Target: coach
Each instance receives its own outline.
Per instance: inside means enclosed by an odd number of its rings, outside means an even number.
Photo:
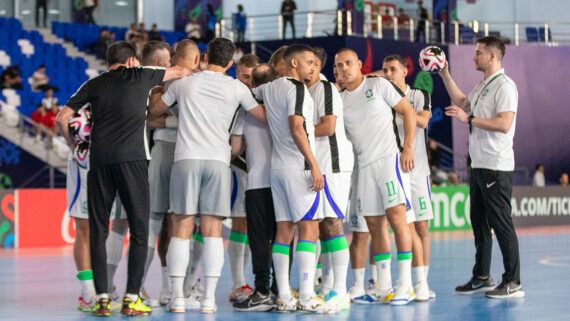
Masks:
[[[497,37],[485,37],[478,40],[475,54],[473,58],[477,70],[483,72],[484,79],[478,83],[467,97],[458,87],[451,76],[447,64],[440,73],[453,104],[446,108],[446,115],[454,117],[469,125],[469,153],[472,159],[470,177],[470,198],[471,212],[470,216],[475,239],[476,252],[472,278],[469,282],[456,288],[458,294],[470,294],[486,291],[486,297],[495,298],[524,297],[520,281],[520,264],[518,240],[511,218],[512,173],[514,169],[513,141],[518,100],[518,94],[516,86],[512,79],[507,76],[501,66],[501,61],[505,54],[505,44]],[[494,230],[502,253],[505,272],[502,277],[502,282],[495,288],[490,273],[492,246],[492,228]]]
[[[107,51],[107,62],[109,71],[87,81],[78,90],[69,100],[57,117],[57,125],[71,146],[74,142],[68,131],[68,123],[73,114],[87,103],[91,104],[94,125],[90,137],[90,168],[88,174],[88,204],[91,259],[98,304],[92,314],[100,316],[109,316],[109,308],[106,267],[107,258],[105,244],[108,234],[110,210],[117,191],[126,210],[129,226],[131,230],[127,287],[121,313],[131,315],[150,314],[150,309],[142,305],[138,295],[141,285],[147,249],[149,222],[148,152],[145,126],[148,94],[151,88],[169,79],[183,77],[190,72],[184,67],[162,68],[139,67],[134,46],[123,41],[111,44]]]

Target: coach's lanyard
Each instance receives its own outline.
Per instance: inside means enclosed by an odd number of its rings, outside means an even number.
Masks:
[[[502,73],[500,73],[495,76],[488,82],[487,83],[480,92],[475,102],[474,106],[475,108],[477,104],[479,100],[479,99],[486,88],[488,86],[497,78],[502,75],[504,74]]]

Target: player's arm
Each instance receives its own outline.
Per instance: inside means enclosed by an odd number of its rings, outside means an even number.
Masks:
[[[71,137],[69,133],[69,129],[68,125],[70,120],[73,116],[75,112],[73,109],[66,105],[59,112],[56,117],[56,122],[59,132],[63,135],[66,140],[68,145],[72,147],[75,143],[75,140]]]
[[[174,66],[165,69],[165,73],[162,81],[164,82],[167,81],[171,79],[175,79],[182,78],[191,74],[192,72],[191,70],[185,67],[179,66]]]
[[[149,113],[148,113],[146,118],[147,122],[147,125],[151,128],[157,129],[158,128],[166,128],[166,115],[153,115]]]
[[[324,137],[333,135],[335,133],[337,116],[333,115],[325,115],[320,118],[320,123],[316,125],[315,126],[315,137]]]
[[[447,60],[444,67],[439,71],[439,75],[440,75],[444,83],[446,89],[450,97],[453,104],[459,107],[465,111],[470,111],[470,104],[467,96],[457,85],[453,79],[449,71],[449,66]]]
[[[292,137],[297,147],[309,165],[311,172],[312,178],[312,182],[311,189],[314,191],[320,191],[324,186],[324,178],[319,168],[315,157],[312,152],[308,138],[304,126],[304,117],[299,115],[292,115],[288,117],[289,121],[289,126]]]
[[[424,129],[426,129],[429,123],[429,121],[431,117],[431,112],[429,111],[423,110],[421,111],[416,113],[416,121],[417,127]]]
[[[497,117],[493,118],[485,118],[473,117],[471,121],[471,125],[484,130],[496,132],[507,133],[510,129],[513,123],[515,115],[515,112],[508,111],[506,112],[501,112],[497,114]],[[462,122],[468,123],[469,119],[469,115],[457,106],[453,105],[446,108],[445,114],[448,116],[455,117]]]
[[[404,172],[410,172],[414,167],[413,140],[414,140],[417,121],[416,118],[416,113],[409,101],[404,97],[393,107],[397,113],[403,115],[404,131],[404,139],[403,150],[401,154],[401,162],[402,168]]]
[[[245,149],[245,139],[243,135],[231,135],[230,139],[231,151],[232,158],[242,153]]]
[[[267,125],[266,111],[264,105],[260,104],[247,112],[252,116],[252,117],[262,124]]]

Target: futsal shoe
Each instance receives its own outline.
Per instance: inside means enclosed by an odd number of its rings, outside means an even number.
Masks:
[[[495,298],[499,299],[508,298],[521,298],[525,296],[525,292],[524,292],[520,283],[512,281],[506,282],[503,280],[495,289],[485,292],[485,296],[489,298]]]
[[[238,288],[232,290],[229,297],[229,300],[233,302],[241,302],[245,300],[254,293],[253,288],[252,288],[247,284],[244,285]]]
[[[174,297],[176,298],[171,297],[169,304],[167,306],[167,310],[168,312],[177,313],[184,313],[185,311],[185,298],[179,297]]]
[[[263,298],[257,291],[251,295],[245,300],[238,303],[234,303],[234,309],[237,311],[244,312],[248,311],[263,312],[269,311],[274,308],[274,304],[271,295],[267,295]]]
[[[276,311],[282,313],[286,313],[294,311],[298,310],[297,309],[297,299],[293,296],[291,295],[290,297],[286,299],[278,297],[276,303]]]
[[[200,312],[203,313],[214,313],[217,309],[217,307],[214,301],[209,299],[203,298],[200,303]]]
[[[351,301],[349,296],[347,292],[343,295],[342,295],[338,293],[334,290],[332,290],[325,296],[324,300],[328,305],[333,307],[338,311],[349,310],[350,308]]]
[[[78,306],[78,310],[85,312],[92,312],[95,306],[96,299],[94,296],[90,301],[86,301],[81,295],[78,299],[79,304]]]
[[[111,313],[110,308],[110,303],[109,299],[105,298],[100,298],[102,299],[99,299],[92,312],[93,317],[94,316],[110,316]]]
[[[379,304],[390,303],[390,302],[394,296],[394,290],[391,288],[385,290],[375,289],[372,291],[369,290],[365,295],[358,297],[354,298],[353,301],[354,303],[363,304]]]
[[[297,311],[303,313],[313,313],[326,314],[335,313],[338,311],[335,307],[328,304],[322,299],[314,294],[313,296],[306,300],[298,300],[297,305]]]
[[[120,314],[127,316],[142,316],[151,315],[152,309],[143,303],[139,296],[136,301],[132,301],[129,297],[124,297],[123,302],[122,308]]]
[[[365,289],[359,286],[353,286],[349,289],[348,293],[349,297],[353,302],[354,298],[359,297],[365,295]]]
[[[415,301],[419,301],[421,302],[428,301],[430,296],[429,291],[429,287],[426,281],[420,282],[415,285],[415,292],[416,296]]]
[[[197,298],[192,295],[187,296],[189,297],[184,298],[185,304],[185,309],[188,310],[199,310],[200,308],[200,302]]]
[[[469,295],[480,292],[484,292],[489,291],[494,289],[496,285],[494,284],[493,279],[489,275],[485,280],[475,276],[470,279],[470,281],[463,285],[459,286],[454,289],[457,294]]]
[[[416,296],[415,293],[414,288],[410,285],[397,285],[395,290],[394,293],[393,297],[390,302],[391,305],[405,305],[414,300]]]
[[[436,294],[433,290],[429,289],[429,297],[430,299],[434,299],[436,298]]]

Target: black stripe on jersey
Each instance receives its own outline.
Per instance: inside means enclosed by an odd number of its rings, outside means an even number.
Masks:
[[[393,118],[392,120],[393,128],[396,140],[397,145],[400,152],[403,152],[403,148],[402,147],[398,129],[396,122],[396,112],[392,107],[392,114]]]
[[[288,78],[295,86],[296,88],[295,112],[295,115],[302,116],[303,116],[303,109],[304,95],[305,93],[304,88],[304,84],[297,80],[296,79]]]
[[[236,118],[240,108],[241,108],[241,103],[236,109],[232,118],[228,132],[231,134]]]
[[[303,121],[303,128],[307,136],[307,140],[309,136],[309,135],[306,128],[306,123],[307,122]],[[310,167],[308,162],[305,158],[304,162],[305,166],[305,170],[310,170]],[[310,146],[310,142],[309,140],[309,144]]]
[[[337,143],[336,132],[334,134],[328,137],[330,146],[332,166],[333,173],[337,173],[340,172],[339,158],[338,141]],[[325,115],[333,115],[333,106],[332,85],[330,82],[322,80],[322,84],[323,82],[324,95],[325,111]]]
[[[390,80],[390,83],[402,97],[405,97],[404,91],[403,93],[402,90],[392,82]]]
[[[179,103],[176,101],[171,105],[167,107],[170,108],[171,108],[177,105]]]
[[[423,94],[424,98],[424,105],[422,109],[422,110],[431,111],[430,105],[431,106],[430,96],[428,92],[422,89],[412,87],[412,89],[420,91]]]

